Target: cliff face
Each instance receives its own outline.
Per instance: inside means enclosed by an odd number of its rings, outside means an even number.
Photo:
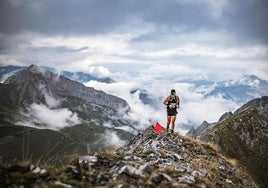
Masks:
[[[100,186],[111,187],[256,187],[256,185],[248,175],[241,169],[236,166],[234,161],[225,158],[211,145],[200,142],[177,134],[172,138],[165,133],[155,134],[153,127],[149,127],[134,137],[125,145],[115,150],[103,151],[74,159],[69,165],[61,170],[57,169],[52,169],[45,174],[41,174],[41,170],[35,172],[28,167],[28,172],[35,173],[38,178],[26,181],[29,176],[23,175],[20,176],[30,185],[47,185],[49,180],[50,185],[56,184],[68,187],[76,186],[81,187],[96,187]],[[11,173],[12,168],[3,168],[6,174]],[[13,177],[9,176],[9,182],[14,182]],[[18,185],[20,183],[9,183]]]

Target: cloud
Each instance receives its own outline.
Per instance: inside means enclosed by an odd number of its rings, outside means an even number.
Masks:
[[[39,88],[44,96],[46,101],[46,104],[40,104],[32,103],[27,109],[27,111],[21,112],[22,116],[26,117],[26,119],[16,122],[17,125],[29,126],[31,127],[42,128],[46,128],[56,130],[58,130],[62,128],[72,126],[81,123],[80,120],[75,112],[73,112],[66,108],[59,108],[61,101],[56,99],[50,94],[46,91],[45,86],[41,85],[40,84]]]
[[[221,17],[224,10],[228,4],[230,0],[219,0],[215,1],[207,0],[188,0],[187,2],[187,0],[183,2],[187,3],[185,2],[190,3],[197,3],[197,2],[202,4],[204,3],[208,5],[208,9],[211,10],[207,13],[209,14],[213,17],[217,18]]]
[[[8,73],[4,74],[1,75],[0,79],[0,83],[2,83],[8,78],[13,75],[14,75],[19,71],[17,70],[13,71],[12,71]],[[4,70],[4,72],[5,72],[5,71]]]
[[[87,69],[89,69],[88,71],[91,75],[99,77],[107,77],[111,74],[109,70],[109,69],[106,68],[102,66],[97,67],[93,66],[92,66]]]
[[[105,130],[104,136],[105,144],[105,145],[109,147],[114,146],[121,146],[125,144],[127,142],[121,139],[120,138],[116,133],[116,132],[109,130]]]
[[[156,57],[175,56],[179,57],[180,56],[201,56],[219,58],[233,58],[235,57],[240,59],[259,58],[267,57],[268,56],[267,51],[268,51],[268,47],[266,46],[257,46],[234,48],[229,48],[227,49],[214,47],[210,47],[194,44],[189,44],[178,48],[165,50],[152,52],[145,54],[148,56]]]
[[[181,28],[186,32],[203,29],[212,30],[225,30],[235,34],[239,38],[246,38],[263,40],[267,41],[267,34],[266,22],[268,15],[266,10],[267,6],[267,0],[261,0],[256,1],[248,0],[239,1],[223,0],[214,1],[208,0],[169,0],[165,1],[161,0],[147,1],[117,0],[112,2],[108,1],[86,0],[82,0],[78,2],[60,0],[56,1],[51,0],[43,1],[38,0],[22,1],[13,0],[11,1],[2,1],[0,8],[0,24],[1,26],[0,33],[16,33],[27,32],[61,36],[106,34],[121,31],[127,28],[128,30],[137,29],[137,21],[153,25],[157,28],[165,27],[172,28]],[[140,24],[138,28],[142,28]]]
[[[48,92],[45,85],[39,85],[39,89],[44,97],[45,97],[46,104],[49,108],[53,109],[51,108],[56,108],[61,104],[61,100],[59,100],[55,99],[49,91]],[[43,71],[42,69],[38,70],[42,72]]]
[[[90,86],[120,97],[126,100],[129,104],[131,108],[131,112],[121,117],[135,120],[139,122],[137,126],[138,129],[143,129],[147,126],[149,126],[148,120],[151,119],[160,123],[165,126],[166,124],[166,107],[162,103],[164,99],[170,92],[172,88],[176,89],[177,93],[180,97],[181,103],[176,123],[176,130],[183,134],[186,132],[184,125],[195,126],[199,126],[205,119],[209,122],[216,122],[223,113],[236,110],[240,104],[224,99],[220,96],[205,98],[204,94],[212,90],[216,86],[212,85],[210,87],[202,88],[196,87],[192,84],[187,83],[183,81],[185,78],[176,76],[184,73],[187,77],[186,78],[191,78],[190,74],[196,76],[196,72],[188,67],[165,66],[157,65],[156,66],[146,70],[138,75],[119,78],[120,74],[116,75],[118,80],[122,80],[120,82],[109,84],[92,81],[85,83],[86,86]],[[152,104],[147,105],[142,102],[139,96],[142,91],[146,91],[150,96],[153,102]],[[199,78],[194,78],[194,80],[201,80],[207,76],[201,74]],[[159,74],[164,76],[154,76]],[[131,92],[135,90],[137,91],[135,93]]]
[[[28,113],[23,115],[27,116],[28,121],[21,121],[16,123],[17,125],[30,126],[38,128],[46,128],[56,130],[58,130],[62,128],[71,126],[80,123],[80,121],[76,113],[71,112],[71,111],[66,108],[56,109],[51,109],[45,105],[43,104],[38,104],[34,103],[30,105],[28,109]]]

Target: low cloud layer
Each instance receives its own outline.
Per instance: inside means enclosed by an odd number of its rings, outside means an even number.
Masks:
[[[45,91],[43,86],[40,86],[41,92],[42,90],[45,97],[46,103],[47,104],[38,104],[34,103],[30,105],[27,109],[27,111],[22,112],[22,115],[27,119],[16,122],[17,125],[29,126],[31,127],[42,128],[46,128],[56,130],[58,130],[62,128],[72,126],[81,123],[79,118],[77,114],[73,112],[66,108],[60,108],[59,106],[61,102],[61,101],[56,99],[47,92]]]
[[[169,95],[172,88],[176,89],[181,101],[176,123],[176,130],[183,134],[191,127],[188,126],[198,126],[205,120],[209,122],[216,122],[223,113],[236,110],[240,104],[225,99],[220,96],[217,96],[205,98],[204,94],[212,90],[215,87],[212,85],[206,88],[197,88],[191,84],[178,81],[170,82],[170,77],[167,81],[163,77],[157,78],[153,78],[154,70],[151,73],[147,72],[147,76],[137,76],[139,79],[129,77],[124,81],[109,84],[93,81],[84,84],[95,88],[120,97],[126,100],[131,107],[132,113],[127,114],[125,118],[129,118],[139,122],[139,129],[144,129],[146,125],[149,125],[148,120],[151,119],[155,122],[159,122],[164,126],[166,126],[166,107],[162,103],[165,97]],[[139,95],[143,90],[147,92],[153,100],[153,104],[147,105],[140,100]],[[146,78],[151,77],[150,81]],[[134,93],[132,92],[138,90]],[[123,80],[122,76],[121,80]]]
[[[106,145],[108,147],[121,146],[125,144],[127,142],[125,141],[120,139],[120,138],[116,133],[116,132],[110,130],[106,130],[104,133],[105,146]]]
[[[37,104],[33,103],[33,104],[29,106],[27,115],[30,121],[28,122],[23,122],[25,123],[20,122],[20,124],[27,126],[33,126],[39,128],[45,128],[58,130],[62,128],[71,126],[80,123],[80,121],[76,113],[71,112],[70,110],[66,108],[56,109],[51,109],[47,106],[43,104]]]

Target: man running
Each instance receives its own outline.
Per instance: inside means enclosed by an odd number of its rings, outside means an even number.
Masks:
[[[179,106],[180,100],[178,95],[176,95],[176,92],[173,88],[171,91],[171,94],[168,96],[166,98],[163,102],[163,104],[167,106],[167,127],[166,129],[168,133],[169,131],[169,126],[171,122],[171,133],[173,136],[175,126],[176,116],[178,112],[177,113],[177,108],[179,108]]]

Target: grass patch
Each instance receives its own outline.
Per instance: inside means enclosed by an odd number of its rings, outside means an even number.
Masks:
[[[172,167],[168,166],[167,167],[161,168],[157,170],[157,172],[162,173],[163,173],[167,174],[173,178],[176,178],[181,176],[183,174],[181,173],[177,170]]]

